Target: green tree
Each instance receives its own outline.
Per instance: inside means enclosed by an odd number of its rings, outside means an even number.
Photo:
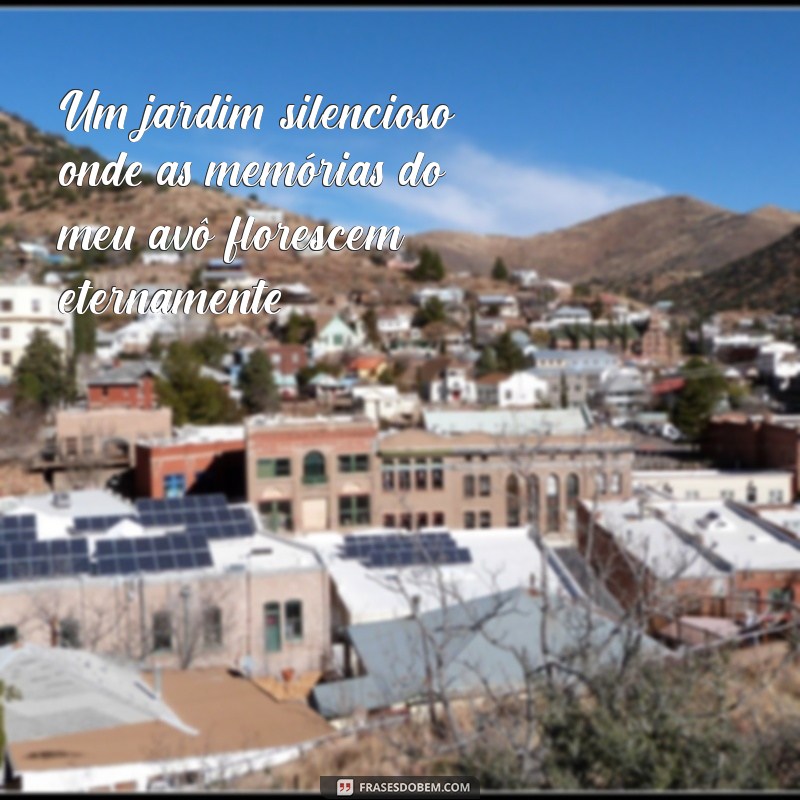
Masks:
[[[189,345],[183,342],[174,342],[170,347],[162,365],[163,377],[157,378],[156,385],[159,401],[173,410],[174,425],[182,425],[187,423],[202,424],[219,424],[237,421],[241,416],[234,401],[230,397],[224,387],[212,378],[201,376],[201,362],[196,351]]]
[[[74,383],[69,366],[65,361],[62,351],[49,337],[45,332],[37,329],[14,371],[14,403],[18,406],[33,405],[45,411],[74,396]]]
[[[697,441],[705,429],[717,404],[726,393],[727,385],[725,379],[716,367],[700,357],[692,357],[686,362],[681,371],[685,384],[670,412],[671,422],[691,441]]]
[[[241,370],[239,380],[239,385],[242,392],[242,404],[248,413],[257,413],[277,411],[280,407],[280,398],[274,378],[272,364],[268,356],[262,350],[255,350]]]
[[[501,257],[497,257],[494,263],[491,274],[493,279],[499,281],[507,281],[509,278],[509,271]]]
[[[374,345],[380,345],[381,339],[378,329],[378,325],[377,314],[374,307],[370,307],[363,313],[362,320],[365,331],[369,341]]]
[[[222,336],[215,332],[210,332],[191,342],[191,348],[195,352],[202,363],[215,368],[220,368],[223,358],[229,351],[229,345],[226,339]]]
[[[313,318],[305,314],[300,315],[292,313],[285,328],[284,337],[284,342],[291,344],[306,344],[316,336],[316,323]]]
[[[437,297],[431,297],[416,313],[413,320],[413,326],[422,328],[433,322],[446,322],[447,316],[443,302]]]
[[[498,362],[494,347],[487,345],[482,350],[476,364],[476,373],[481,376],[498,370]]]
[[[497,338],[494,345],[494,350],[496,355],[497,367],[500,371],[511,373],[523,369],[527,366],[527,360],[524,354],[520,348],[514,341],[510,333],[506,331]]]
[[[96,336],[97,328],[95,315],[89,311],[81,313],[74,311],[73,322],[73,347],[75,355],[88,354],[94,354],[96,346]],[[76,296],[86,278],[86,274],[80,274],[73,283],[70,288],[76,291]],[[97,289],[91,288],[87,296],[87,305]]]
[[[441,281],[445,276],[445,269],[441,257],[438,252],[431,249],[426,246],[421,249],[419,256],[419,263],[414,269],[409,272],[409,276],[416,281]]]

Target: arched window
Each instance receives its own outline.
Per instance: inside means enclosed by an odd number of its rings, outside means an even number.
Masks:
[[[603,472],[598,472],[595,478],[596,490],[598,495],[603,495],[607,494],[607,483],[606,474]]]
[[[520,488],[517,476],[512,474],[507,477],[506,485],[507,526],[512,527],[520,526]]]
[[[570,511],[575,509],[580,493],[580,484],[579,477],[573,473],[568,476],[566,482],[566,497],[567,507]]]
[[[551,474],[547,479],[547,513],[546,528],[547,532],[557,532],[560,528],[560,482],[556,475]]]
[[[610,490],[612,494],[620,494],[622,490],[622,479],[621,475],[618,471],[612,472],[611,481],[611,485]]]
[[[539,481],[535,475],[530,475],[527,480],[528,502],[528,521],[538,521],[539,517],[540,500]]]
[[[303,482],[306,484],[326,483],[325,457],[318,451],[311,451],[305,457],[303,463]]]

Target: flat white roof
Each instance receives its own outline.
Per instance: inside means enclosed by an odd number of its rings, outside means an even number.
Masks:
[[[789,470],[731,470],[715,469],[679,470],[633,470],[632,475],[633,480],[689,478],[698,478],[721,477],[736,478],[779,477],[792,477],[794,473]]]
[[[526,528],[448,530],[460,548],[469,548],[473,563],[435,567],[425,565],[379,568],[365,567],[356,559],[344,558],[339,554],[344,542],[344,535],[332,532],[310,534],[296,537],[316,550],[327,566],[340,598],[349,611],[352,624],[406,617],[411,613],[410,598],[415,595],[420,597],[420,612],[442,608],[442,604],[474,599],[510,589],[530,588],[532,574],[538,587],[542,563],[540,551],[528,536]],[[547,575],[551,591],[566,597],[568,593],[551,567]],[[394,530],[377,528],[353,534],[398,533]],[[431,532],[447,530],[431,528]]]
[[[640,508],[636,499],[625,501],[612,501],[599,504],[600,522],[628,552],[660,579],[724,577],[726,573],[711,562],[695,547],[682,539],[667,523],[655,516],[640,517]]]
[[[738,570],[800,570],[800,543],[796,546],[780,538],[765,525],[738,513],[721,501],[685,501],[677,503],[670,502],[652,503],[653,507],[662,510],[667,519],[677,524],[686,532],[700,534],[705,545]]]

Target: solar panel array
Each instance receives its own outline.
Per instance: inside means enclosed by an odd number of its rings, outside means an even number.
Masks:
[[[99,540],[96,544],[95,557],[95,575],[105,575],[128,574],[139,572],[154,572],[178,569],[187,569],[212,566],[213,562],[207,538],[203,535],[188,533],[130,539]]]
[[[139,522],[146,527],[184,528],[192,533],[202,533],[210,539],[242,537],[252,535],[256,530],[251,516],[246,509],[228,507],[224,494],[211,494],[159,500],[146,499],[136,501]]]
[[[29,578],[66,576],[89,572],[90,565],[87,541],[84,539],[60,540],[0,542],[0,580],[19,580]]]
[[[36,538],[36,519],[35,515],[5,515],[0,518],[0,543],[6,543],[22,541],[34,541]]]
[[[251,536],[257,531],[252,517],[246,508],[230,508],[223,493],[176,498],[137,500],[133,513],[76,517],[73,522],[74,539],[37,540],[36,515],[0,515],[0,581],[77,574],[114,575],[209,567],[214,565],[208,540]],[[87,534],[102,534],[127,518],[147,528],[158,527],[173,530],[165,534],[121,539],[97,539],[93,559],[89,558]]]
[[[135,520],[134,515],[110,515],[106,516],[101,516],[79,517],[74,518],[74,528],[76,533],[100,533],[105,532],[110,529],[123,520]]]
[[[351,535],[345,536],[344,541],[343,557],[347,559],[356,559],[369,568],[402,567],[417,565],[448,565],[473,563],[469,548],[460,548],[449,533],[421,533],[416,535],[403,534]]]

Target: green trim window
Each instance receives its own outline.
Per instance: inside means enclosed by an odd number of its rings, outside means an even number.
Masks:
[[[290,600],[285,603],[284,609],[285,631],[285,638],[287,642],[295,642],[303,640],[303,622],[302,601],[298,600]]]
[[[366,525],[370,524],[370,495],[352,495],[339,497],[339,524],[348,526],[355,525]]]
[[[317,451],[311,451],[304,457],[303,466],[303,484],[319,484],[327,482],[325,458],[321,452]]]
[[[266,652],[280,652],[282,648],[281,631],[281,608],[280,603],[276,602],[265,603],[263,608],[264,612],[264,640]]]
[[[291,474],[291,462],[289,458],[269,459],[264,458],[257,461],[257,478],[262,479],[278,477],[289,477]]]
[[[347,455],[340,455],[338,458],[339,471],[343,473],[369,472],[369,454],[349,454]]]
[[[293,531],[292,504],[290,500],[273,500],[271,501],[262,501],[259,505],[259,511],[268,529],[274,532],[283,531]]]

